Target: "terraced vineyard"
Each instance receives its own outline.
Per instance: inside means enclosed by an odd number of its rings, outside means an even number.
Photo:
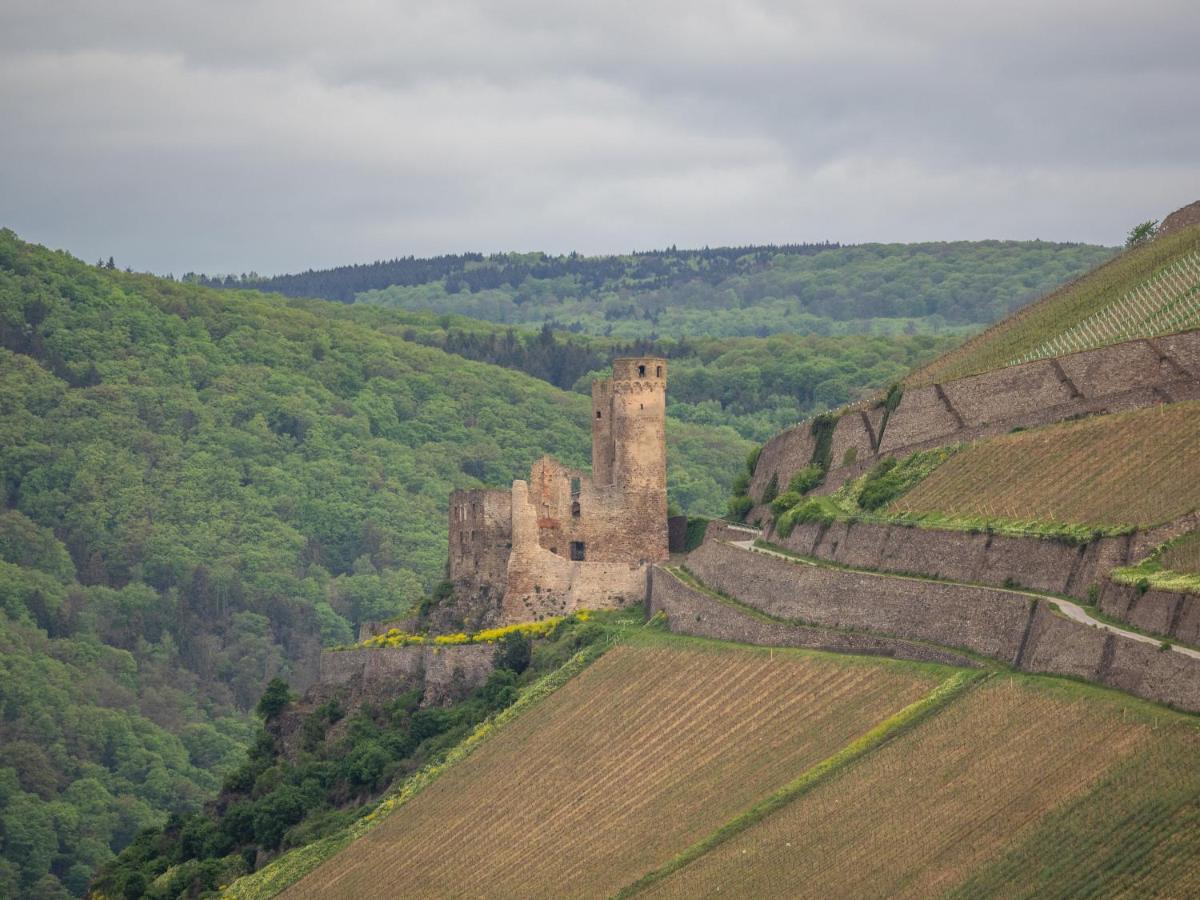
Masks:
[[[611,651],[581,675],[514,722],[348,848],[295,885],[286,896],[599,896],[613,893],[637,875],[661,865],[685,847],[928,692],[944,677],[944,670],[899,664],[689,643],[683,646],[622,647]]]
[[[1200,251],[1195,251],[1182,257],[1149,279],[1068,329],[1040,344],[1032,350],[1008,361],[1010,365],[1092,349],[1140,337],[1151,337],[1200,327]]]
[[[1187,261],[1200,254],[1200,226],[1189,227],[1152,241],[1119,256],[1019,311],[909,376],[905,382],[913,386],[946,381],[998,368],[1028,358],[1062,353],[1136,337],[1150,336],[1194,327],[1197,314],[1194,274]],[[1105,310],[1111,310],[1112,322],[1106,325]]]
[[[1000,677],[962,697],[934,717],[653,886],[646,893],[654,897],[732,896],[1021,896],[1054,897],[1089,895],[1102,885],[1104,894],[1195,896],[1200,885],[1200,737],[1195,722],[1090,689],[1033,679]]]
[[[1055,425],[983,441],[957,452],[908,492],[887,507],[887,512],[979,520],[999,519],[1106,526],[1148,526],[1170,521],[1200,507],[1200,481],[1193,476],[1200,468],[1200,401],[1189,401]]]
[[[1176,572],[1200,574],[1200,529],[1184,536],[1172,544],[1163,555],[1162,559],[1163,567]]]

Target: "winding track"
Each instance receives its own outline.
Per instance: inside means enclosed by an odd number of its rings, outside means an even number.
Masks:
[[[1165,639],[1152,637],[1118,627],[1094,618],[1078,604],[1053,595],[1027,590],[1020,590],[989,586],[990,588],[1025,597],[1033,597],[1052,604],[1067,618],[1131,640],[1158,647]],[[755,541],[761,536],[761,532],[746,527],[728,526],[733,529],[754,536],[742,541],[726,541],[729,545],[748,551],[776,557],[796,564],[821,567],[821,563],[785,554],[755,545]],[[861,569],[851,569],[859,573],[876,577],[918,581],[927,580],[906,575],[879,573]],[[1172,643],[1169,650],[1196,659],[1200,659],[1200,650]],[[942,580],[942,583],[973,587],[978,586],[950,580]]]

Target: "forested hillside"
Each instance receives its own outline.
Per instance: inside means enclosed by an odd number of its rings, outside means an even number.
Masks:
[[[1096,246],[1042,242],[984,241],[976,242],[727,248],[600,257],[511,254],[394,261],[270,279],[228,280],[228,284],[280,289],[288,293],[463,315],[495,322],[536,327],[549,320],[561,328],[617,338],[763,336],[776,333],[821,334],[968,331],[993,321],[1108,258],[1112,250]]]
[[[623,340],[554,331],[548,324],[534,332],[463,317],[356,304],[325,312],[359,322],[386,333],[472,359],[523,371],[559,387],[590,396],[591,379],[606,372],[609,359],[619,356],[660,355],[671,360],[667,413],[678,421],[733,426],[743,437],[760,442],[813,413],[834,408],[900,380],[915,367],[958,344],[953,335],[839,336],[777,334],[762,338]]]
[[[348,641],[358,621],[402,612],[440,579],[445,561],[445,510],[451,489],[510,481],[545,451],[577,466],[587,463],[589,401],[522,374],[466,360],[322,312],[328,305],[214,290],[98,268],[26,243],[6,230],[0,233],[0,465],[4,490],[0,521],[0,709],[0,826],[3,830],[0,896],[83,890],[89,870],[166,812],[193,809],[243,756],[251,707],[275,674],[302,686],[322,644]],[[749,446],[734,431],[670,422],[672,500],[686,510],[716,509]]]

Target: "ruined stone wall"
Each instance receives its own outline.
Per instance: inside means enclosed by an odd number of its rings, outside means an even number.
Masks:
[[[502,594],[505,584],[511,538],[511,492],[506,490],[457,490],[451,495],[449,530],[449,578],[455,585],[477,583],[491,585]]]
[[[765,646],[793,647],[931,662],[973,667],[979,664],[968,656],[925,644],[863,633],[796,625],[758,618],[690,587],[660,566],[651,570],[648,615],[664,613],[671,632]]]
[[[965,587],[915,579],[907,579],[805,565],[716,543],[707,543],[689,556],[687,565],[707,585],[727,593],[772,616],[820,626],[869,630],[910,640],[929,641],[952,647],[959,647],[1010,663],[1016,660],[1031,600],[1012,592],[983,587]]]
[[[874,438],[882,456],[1003,434],[1015,427],[1035,427],[1086,415],[1116,412],[1200,397],[1200,330],[1148,340],[1137,340],[1085,352],[1003,368],[941,384],[906,389],[896,410],[888,418],[880,440],[881,410],[868,410],[865,423],[861,411],[851,411],[838,422],[830,471],[818,493],[827,493],[871,466],[877,457],[862,449]],[[774,437],[764,448],[752,483],[751,496],[758,498],[773,475],[777,475],[781,490],[796,470],[810,463],[812,450],[809,421]],[[845,449],[857,447],[855,465],[844,466]]]
[[[322,651],[320,661],[320,681],[323,687],[345,686],[362,695],[380,696],[395,694],[415,688],[423,688],[422,705],[447,705],[463,698],[485,682],[493,667],[494,647],[486,644],[438,647],[423,645],[401,647]]]
[[[896,573],[916,573],[956,581],[996,585],[1015,584],[1043,592],[1063,594],[1087,600],[1089,587],[1101,588],[1111,568],[1129,564],[1133,559],[1135,538],[1128,536],[1101,538],[1085,544],[1045,538],[1010,536],[870,523],[835,522],[829,525],[810,523],[798,524],[787,538],[772,536],[770,540],[797,553],[856,567]]]
[[[880,634],[968,649],[1029,672],[1075,676],[1190,711],[1200,711],[1200,660],[1067,619],[1054,610],[1052,603],[993,588],[937,583],[806,566],[717,543],[707,543],[689,557],[688,565],[705,583],[771,615],[829,627],[851,627]],[[701,610],[698,626],[711,628],[714,636],[735,639],[737,624],[711,622],[706,627]],[[682,628],[697,615],[673,600]],[[756,633],[767,643],[773,632]],[[659,608],[671,611],[665,600]]]
[[[513,486],[512,498],[513,546],[510,558],[501,621],[505,623],[534,620],[584,609],[614,608],[641,601],[645,594],[646,574],[650,561],[638,556],[623,560],[595,560],[573,561],[542,546],[539,537],[539,507],[531,501],[526,483],[518,480]]]

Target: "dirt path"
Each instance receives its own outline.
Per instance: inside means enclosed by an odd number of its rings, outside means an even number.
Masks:
[[[1100,629],[1131,640],[1157,647],[1163,643],[1164,638],[1149,636],[1115,626],[1092,617],[1083,607],[1074,602],[1055,596],[1027,590],[1019,590],[989,586],[990,588],[1020,596],[1033,597],[1052,604],[1065,616],[1074,621]],[[731,545],[748,551],[776,557],[796,564],[821,567],[821,563],[792,556],[755,545],[755,541],[760,533],[747,528],[739,528],[739,530],[756,536],[742,541],[727,541]],[[872,572],[867,570],[855,569],[853,571],[878,577],[912,580],[928,580],[906,575]],[[1195,659],[1200,659],[1200,650],[1171,643],[1170,650]],[[945,583],[971,587],[979,586],[950,581],[942,581]]]

